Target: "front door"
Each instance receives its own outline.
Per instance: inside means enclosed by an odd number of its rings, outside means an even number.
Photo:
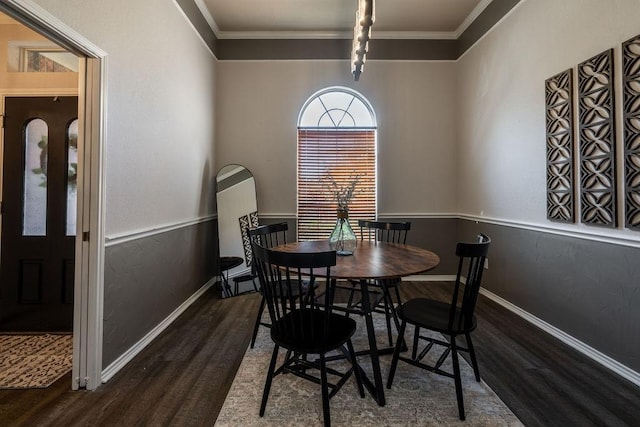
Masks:
[[[2,181],[2,218],[0,257],[0,331],[72,331],[74,275],[74,248],[76,229],[76,194],[78,102],[76,97],[5,97],[3,174]]]

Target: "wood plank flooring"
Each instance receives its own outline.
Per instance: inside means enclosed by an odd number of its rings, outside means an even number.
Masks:
[[[259,303],[259,295],[253,294],[222,300],[212,289],[190,307],[174,324],[112,379],[95,391],[70,391],[70,374],[44,390],[0,390],[0,426],[157,425],[188,426],[213,425],[250,340],[254,319]],[[631,426],[640,424],[640,389],[578,353],[505,309],[481,296],[477,310],[479,325],[474,337],[482,377],[527,426]],[[400,285],[404,299],[419,296],[442,297],[449,286],[445,283],[421,282],[407,282]]]

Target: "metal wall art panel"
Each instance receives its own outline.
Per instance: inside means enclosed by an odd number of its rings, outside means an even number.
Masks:
[[[625,224],[627,228],[640,231],[640,34],[622,44],[623,84],[624,156],[625,198]]]
[[[573,70],[569,69],[550,78],[545,81],[546,134],[547,168],[547,218],[554,221],[567,222],[574,222],[574,175],[573,158],[574,154],[573,141],[573,110],[572,106],[573,90]]]
[[[583,223],[608,227],[616,227],[617,222],[616,213],[615,137],[615,120],[613,78],[613,49],[610,49],[578,65],[579,133],[580,160],[581,218]]]

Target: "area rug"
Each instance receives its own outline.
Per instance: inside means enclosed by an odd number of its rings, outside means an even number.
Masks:
[[[414,367],[399,361],[392,389],[385,389],[386,405],[382,407],[378,406],[369,394],[365,392],[365,398],[360,398],[352,377],[330,401],[332,424],[336,426],[444,426],[453,425],[476,426],[522,426],[521,422],[484,382],[476,382],[471,366],[461,358],[461,370],[466,418],[465,422],[459,421],[454,382],[450,379]],[[268,365],[273,347],[267,328],[261,328],[254,348],[247,351],[217,419],[215,426],[314,426],[323,424],[320,386],[292,375],[280,375],[274,378],[264,417],[258,415]],[[364,324],[361,320],[353,339],[355,350],[364,349],[367,342]],[[383,319],[375,319],[376,329],[381,335],[378,339],[379,346],[386,343],[386,330]],[[380,358],[385,387],[392,355],[386,355]],[[359,357],[359,362],[370,378],[373,378],[367,356]],[[333,362],[332,367],[344,368],[346,362]],[[413,330],[407,327],[406,337],[412,337]],[[442,368],[451,371],[450,359]]]
[[[54,334],[11,335],[0,335],[0,389],[46,388],[72,369],[72,335]]]

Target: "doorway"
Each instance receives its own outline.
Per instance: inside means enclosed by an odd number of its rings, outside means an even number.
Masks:
[[[0,332],[73,332],[73,300],[75,260],[74,248],[76,229],[78,150],[78,97],[51,96],[47,97],[5,97],[2,205],[2,220],[0,252]]]
[[[65,299],[73,298],[73,363],[71,388],[75,390],[82,388],[93,390],[102,383],[102,303],[104,268],[104,174],[103,170],[105,114],[106,53],[42,8],[36,6],[29,0],[3,0],[0,4],[0,15],[5,14],[26,27],[35,31],[62,48],[79,58],[76,89],[78,122],[76,188],[77,194],[77,225],[78,235],[74,238],[75,258],[73,267],[67,266],[73,273],[72,293],[66,292]],[[28,94],[40,94],[49,92],[32,91]],[[31,284],[37,283],[35,279],[29,278]],[[0,154],[4,151],[1,145]],[[29,290],[38,289],[32,286]],[[30,274],[37,270],[31,269]]]

